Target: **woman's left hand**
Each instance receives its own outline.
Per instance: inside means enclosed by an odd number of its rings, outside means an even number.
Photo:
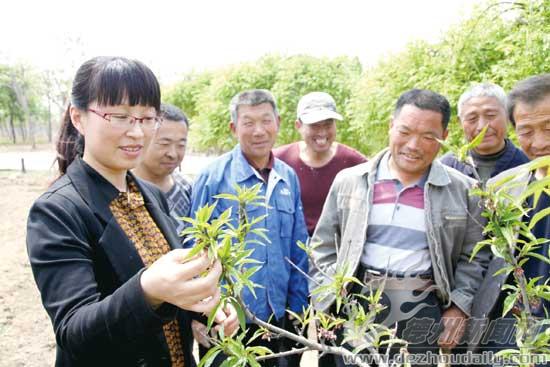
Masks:
[[[229,336],[233,335],[237,331],[239,327],[239,322],[237,312],[235,308],[231,304],[227,304],[224,309],[218,309],[217,314],[216,312],[215,320],[218,325],[213,329],[218,330],[222,327],[224,331],[224,335]]]

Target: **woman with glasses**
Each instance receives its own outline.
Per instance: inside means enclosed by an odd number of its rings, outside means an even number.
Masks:
[[[30,262],[45,308],[53,323],[57,344],[56,366],[194,366],[189,343],[185,343],[182,317],[185,310],[201,313],[209,313],[219,301],[221,265],[217,262],[213,263],[203,254],[188,259],[188,250],[182,249],[164,197],[157,188],[136,178],[129,170],[137,165],[145,143],[162,121],[158,116],[160,109],[160,89],[157,80],[149,68],[140,62],[117,57],[99,57],[87,61],[78,70],[72,86],[71,102],[65,114],[57,145],[60,176],[34,204],[28,218],[27,245]],[[216,317],[227,334],[232,332],[239,326],[234,310],[227,310]]]

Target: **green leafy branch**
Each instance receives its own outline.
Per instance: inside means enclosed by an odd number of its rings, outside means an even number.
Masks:
[[[479,175],[476,167],[477,167],[470,153],[474,149],[482,142],[486,133],[488,129],[489,125],[486,125],[474,139],[470,142],[468,142],[458,147],[455,146],[443,140],[438,139],[438,142],[444,146],[447,150],[453,153],[458,161],[468,165],[473,169],[474,175],[476,179],[480,182],[482,181]]]
[[[503,316],[511,312],[517,318],[516,342],[519,350],[509,349],[499,352],[497,356],[508,358],[522,366],[528,366],[520,356],[549,353],[550,329],[542,332],[540,327],[548,324],[548,313],[546,319],[538,320],[533,317],[532,308],[537,308],[543,300],[550,300],[550,286],[547,281],[542,284],[538,281],[543,277],[528,279],[525,275],[523,267],[530,259],[550,263],[550,247],[546,255],[542,255],[537,252],[542,246],[546,246],[550,240],[545,238],[536,238],[531,231],[538,222],[550,214],[550,208],[546,208],[531,216],[531,214],[543,193],[550,194],[550,175],[526,184],[519,181],[517,177],[527,177],[540,168],[550,166],[550,157],[543,157],[529,163],[525,169],[514,176],[507,177],[483,189],[474,190],[475,194],[480,196],[484,205],[483,215],[488,221],[484,231],[487,238],[477,244],[472,254],[472,259],[478,251],[489,246],[494,256],[503,259],[506,265],[497,271],[494,275],[513,276],[514,284],[505,284],[502,289],[507,292],[503,307]],[[529,198],[533,199],[533,207],[527,207]],[[527,224],[523,218],[529,218]]]
[[[349,304],[348,318],[345,319],[314,310],[311,306],[299,313],[287,310],[299,327],[295,334],[259,319],[248,309],[240,296],[245,287],[255,296],[254,288],[261,287],[250,279],[260,269],[261,263],[251,258],[254,250],[248,245],[264,245],[269,242],[265,229],[259,226],[266,216],[262,215],[254,218],[249,218],[246,208],[250,206],[260,206],[267,207],[264,197],[260,195],[261,185],[256,185],[248,188],[235,186],[235,194],[224,193],[216,196],[216,200],[227,200],[236,202],[237,218],[236,225],[233,219],[233,207],[229,207],[216,218],[212,218],[219,201],[201,208],[195,213],[195,219],[184,218],[189,225],[183,232],[187,241],[194,241],[194,247],[188,256],[192,257],[203,251],[207,252],[210,259],[220,261],[223,267],[222,280],[223,293],[220,302],[208,317],[207,328],[211,328],[217,311],[230,304],[236,309],[242,333],[236,336],[224,335],[223,329],[219,330],[217,337],[209,340],[213,346],[201,361],[199,367],[209,367],[221,352],[226,356],[222,366],[259,366],[258,361],[314,350],[324,353],[336,354],[354,359],[359,366],[368,366],[368,364],[356,358],[356,353],[336,344],[336,331],[345,324],[352,323],[356,334],[346,332],[345,342],[360,338],[362,347],[372,354],[378,354],[377,346],[384,345],[377,333],[382,329],[374,324],[374,316],[383,308],[378,303],[382,291],[381,287],[368,296],[348,294],[346,288],[351,284],[363,285],[356,277],[346,276],[346,268],[340,270],[334,277],[332,283],[314,292],[323,297],[330,293],[336,296],[337,311]],[[274,354],[266,348],[250,345],[250,342],[258,337],[267,338],[285,337],[305,347],[286,352]],[[257,332],[246,345],[243,343],[247,319],[260,327]],[[318,325],[319,341],[311,340],[304,336],[306,330],[311,323]],[[367,311],[359,304],[352,300],[354,296],[367,298],[371,305]],[[360,329],[369,330],[375,335],[366,340],[358,334]],[[314,247],[300,242],[298,246],[310,255]],[[382,330],[392,344],[395,339],[390,329]],[[247,239],[250,232],[263,240]],[[302,271],[287,258],[288,262],[297,269]],[[380,363],[380,367],[386,367],[385,363]]]

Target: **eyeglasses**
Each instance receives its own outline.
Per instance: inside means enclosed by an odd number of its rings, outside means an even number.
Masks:
[[[145,130],[154,130],[159,128],[162,123],[162,118],[157,116],[153,117],[144,117],[140,118],[126,114],[120,113],[103,113],[93,109],[89,109],[87,110],[97,115],[110,122],[113,127],[121,129],[125,129],[130,130],[137,120],[140,124],[141,128]]]

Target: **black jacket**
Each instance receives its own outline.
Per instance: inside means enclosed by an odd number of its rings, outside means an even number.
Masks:
[[[30,211],[27,227],[27,248],[32,269],[44,306],[52,321],[57,343],[56,366],[170,366],[170,357],[162,329],[162,324],[177,317],[180,321],[180,327],[187,324],[182,320],[186,312],[166,303],[155,312],[147,303],[140,285],[140,278],[144,265],[135,247],[119,226],[109,210],[109,204],[118,194],[118,190],[99,174],[78,158],[69,166],[67,174],[58,179],[45,193],[36,200]],[[163,195],[157,188],[134,177],[144,198],[146,208],[172,248],[181,247]],[[189,342],[184,342],[186,366],[194,366]],[[182,338],[189,338],[190,331],[183,327]]]
[[[501,157],[497,161],[494,170],[489,177],[493,177],[502,172],[523,164],[529,162],[529,158],[508,139],[506,139],[505,151]],[[459,162],[453,153],[450,152],[441,157],[440,161],[444,164],[451,167],[472,178],[475,178],[474,172],[472,167],[461,162]]]

